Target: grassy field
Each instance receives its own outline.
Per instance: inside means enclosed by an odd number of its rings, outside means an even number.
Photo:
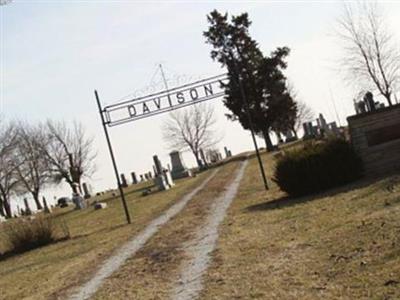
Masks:
[[[261,183],[256,160],[252,159],[238,193],[220,230],[221,235],[214,256],[214,261],[205,278],[205,287],[201,299],[400,299],[400,175],[378,180],[364,180],[317,195],[289,200],[270,180],[271,190],[265,193]],[[270,179],[273,163],[272,156],[264,155]]]
[[[71,208],[58,209],[55,213],[57,219],[64,221],[68,225],[71,235],[71,239],[40,248],[26,253],[0,260],[0,299],[55,299],[62,298],[68,289],[83,282],[93,274],[99,263],[109,256],[114,250],[142,229],[153,219],[205,179],[209,172],[205,172],[195,178],[179,180],[175,188],[165,192],[158,192],[145,197],[141,197],[141,190],[149,185],[146,183],[126,188],[127,200],[132,219],[132,225],[126,225],[125,218],[119,198],[112,197],[110,193],[98,197],[108,203],[108,208],[96,211],[92,208],[80,211],[75,211]],[[0,252],[7,251],[7,246],[4,242],[4,237],[0,238]]]
[[[374,180],[364,180],[316,195],[292,199],[286,197],[270,179],[270,191],[264,190],[259,173],[256,159],[252,157],[240,186],[238,193],[221,227],[217,248],[213,254],[213,261],[204,279],[204,288],[200,299],[400,299],[400,175]],[[128,201],[133,220],[133,225],[126,225],[119,198],[108,199],[109,208],[98,211],[89,210],[73,211],[70,207],[56,212],[57,218],[65,220],[71,231],[71,239],[38,249],[0,261],[0,299],[62,299],[71,288],[85,282],[94,272],[100,263],[118,247],[141,230],[153,219],[211,174],[206,172],[194,178],[180,181],[174,189],[144,197],[140,196],[143,185],[128,188]],[[166,299],[177,276],[181,264],[184,259],[183,250],[184,244],[192,239],[196,227],[204,221],[213,198],[224,191],[224,186],[232,179],[238,164],[233,158],[231,163],[222,166],[218,173],[198,195],[174,218],[158,231],[141,250],[108,279],[95,295],[94,299]],[[274,161],[273,155],[262,154],[268,177],[271,179]],[[5,250],[5,245],[0,242],[0,252]]]

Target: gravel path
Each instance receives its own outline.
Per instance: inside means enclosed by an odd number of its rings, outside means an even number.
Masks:
[[[183,300],[196,299],[199,295],[202,289],[202,275],[207,269],[208,265],[211,260],[211,253],[215,248],[218,237],[218,227],[225,217],[226,211],[230,205],[236,194],[246,166],[248,162],[246,159],[241,165],[233,181],[226,187],[226,191],[214,201],[210,209],[210,213],[207,218],[203,226],[199,227],[195,234],[195,238],[189,243],[185,245],[185,254],[188,259],[183,262],[179,279],[171,295],[171,299],[176,300]]]
[[[154,220],[140,233],[120,248],[117,252],[104,262],[100,268],[91,279],[78,289],[69,299],[74,300],[89,299],[98,289],[104,280],[120,267],[126,260],[132,256],[157,232],[159,228],[180,212],[185,206],[200,190],[204,188],[209,181],[213,178],[218,171],[218,168],[212,172],[213,173],[198,186],[185,196],[178,202],[172,206],[160,216]]]

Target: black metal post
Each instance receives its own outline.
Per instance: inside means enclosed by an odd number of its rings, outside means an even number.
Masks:
[[[103,112],[99,98],[97,91],[96,89],[95,91],[95,95],[99,111],[107,142],[111,158],[117,181],[117,183],[119,190],[125,213],[128,224],[131,224],[131,220],[126,201],[122,186],[120,181],[119,174],[116,163],[111,143],[107,128],[107,126],[105,122]]]
[[[263,181],[265,189],[267,190],[269,189],[263,165],[259,151],[256,139],[255,137],[254,128],[253,122],[251,116],[249,104],[246,97],[238,69],[236,63],[235,59],[233,57],[233,62],[235,69],[236,75],[237,73],[238,83],[242,99],[245,105],[246,112],[252,137],[254,145],[256,151],[256,155],[258,160],[259,166]]]

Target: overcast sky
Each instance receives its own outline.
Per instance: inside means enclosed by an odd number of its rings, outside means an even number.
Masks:
[[[311,106],[316,113],[323,113],[328,121],[337,121],[344,125],[346,116],[353,114],[352,99],[356,91],[346,84],[337,69],[337,60],[340,55],[340,44],[334,36],[335,22],[341,11],[342,1],[166,1],[15,1],[1,8],[1,118],[43,121],[49,118],[68,121],[77,120],[84,124],[89,134],[95,135],[95,144],[98,154],[97,160],[98,172],[89,181],[97,191],[116,185],[93,93],[96,88],[104,105],[114,103],[128,95],[163,89],[160,73],[156,71],[159,63],[163,64],[170,87],[193,80],[223,73],[218,63],[212,61],[209,55],[210,46],[206,44],[202,32],[207,29],[206,15],[214,9],[235,14],[247,11],[252,22],[251,33],[264,53],[269,53],[279,46],[288,46],[291,50],[286,74],[298,92],[300,98]],[[134,171],[141,173],[152,169],[152,156],[157,153],[165,166],[169,161],[169,152],[162,140],[161,127],[165,115],[112,128],[110,132],[120,170],[130,179],[129,172]],[[250,135],[237,124],[226,120],[221,99],[213,101],[218,119],[218,129],[225,137],[218,147],[228,146],[234,154],[252,148]],[[389,25],[400,41],[400,3],[394,1],[383,3]],[[189,154],[185,154],[186,163],[191,166],[194,162]],[[334,104],[338,112],[338,121],[334,109]],[[58,195],[66,192],[59,190]]]

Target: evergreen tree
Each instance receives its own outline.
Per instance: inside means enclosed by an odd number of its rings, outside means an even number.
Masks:
[[[229,23],[227,14],[222,15],[216,9],[207,16],[210,25],[208,31],[204,32],[207,42],[213,46],[211,53],[212,59],[220,62],[222,66],[227,68],[229,82],[224,86],[226,94],[224,104],[232,112],[227,116],[233,120],[238,120],[244,129],[250,129],[245,104],[241,96],[239,85],[239,80],[241,80],[245,95],[246,95],[255,131],[263,135],[266,143],[267,150],[271,151],[273,147],[269,134],[271,130],[284,127],[283,123],[292,118],[284,115],[289,112],[285,108],[292,107],[293,101],[287,92],[286,85],[286,79],[282,71],[287,66],[284,60],[290,51],[288,47],[279,48],[268,57],[264,57],[255,40],[251,39],[248,28],[251,24],[246,13],[232,17]]]

